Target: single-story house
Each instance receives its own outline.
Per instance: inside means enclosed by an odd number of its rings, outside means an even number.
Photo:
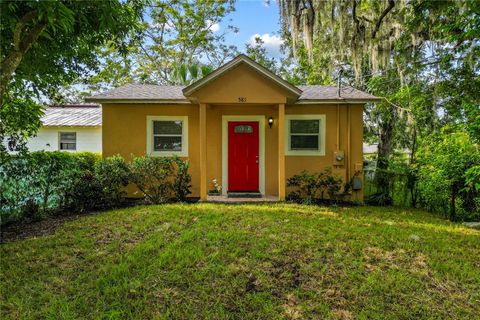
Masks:
[[[41,118],[42,125],[35,137],[30,138],[27,142],[28,151],[39,151],[43,150],[48,151],[65,151],[72,152],[87,151],[99,153],[102,152],[102,111],[100,106],[95,104],[79,104],[77,105],[61,105],[49,106],[44,110],[44,114]]]
[[[206,200],[213,178],[222,183],[222,191],[225,195],[245,192],[285,199],[287,178],[304,170],[318,172],[329,167],[345,181],[349,181],[355,175],[361,178],[362,170],[363,104],[379,100],[379,98],[350,87],[344,87],[339,91],[336,86],[296,86],[286,81],[244,55],[240,55],[203,78],[188,86],[171,86],[136,84],[125,85],[87,99],[87,101],[101,104],[103,109],[102,155],[107,156],[119,154],[129,159],[132,155],[168,156],[177,155],[189,160],[192,179],[192,194]],[[353,199],[363,200],[363,192],[360,188],[352,194]]]

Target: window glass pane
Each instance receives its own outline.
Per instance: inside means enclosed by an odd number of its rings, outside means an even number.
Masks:
[[[319,148],[319,136],[317,135],[293,135],[290,137],[291,141],[291,150],[318,150]]]
[[[252,133],[253,131],[253,127],[249,125],[238,125],[234,127],[234,133]]]
[[[182,121],[154,121],[153,126],[154,124],[154,134],[182,134]]]
[[[182,151],[182,137],[180,136],[155,136],[154,139],[154,146],[153,144],[154,151]]]
[[[60,140],[63,141],[75,141],[76,139],[76,133],[74,132],[61,132],[60,135]]]
[[[320,120],[316,119],[318,120],[290,120],[290,132],[293,133],[311,133],[318,134],[319,132],[319,124]]]
[[[60,143],[60,150],[75,150],[76,148],[76,144],[74,143]]]

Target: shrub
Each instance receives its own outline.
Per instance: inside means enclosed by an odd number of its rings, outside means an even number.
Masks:
[[[371,205],[382,206],[398,205],[402,206],[406,206],[410,205],[414,206],[417,200],[416,175],[415,168],[409,162],[410,160],[407,154],[403,152],[392,152],[388,158],[381,161],[388,161],[388,168],[380,168],[376,165],[374,176],[369,178],[367,173],[365,176],[366,183],[371,183],[371,187],[365,189],[365,202]]]
[[[334,202],[337,198],[342,187],[342,179],[332,174],[331,169],[326,169],[319,173],[311,173],[306,170],[297,175],[295,175],[287,179],[287,186],[295,188],[295,190],[289,193],[286,200],[307,204],[311,204],[316,202],[325,200],[325,193],[327,193],[330,200]]]
[[[123,188],[127,185],[129,176],[128,164],[120,157],[101,159],[100,155],[86,152],[81,153],[51,152],[39,151],[41,152],[24,153],[17,155],[4,155],[0,168],[0,214],[1,224],[22,219],[40,219],[47,215],[59,212],[83,212],[92,210],[105,209],[122,205],[125,197]]]
[[[172,188],[172,183],[173,167],[172,158],[143,156],[143,157],[135,157],[130,166],[131,170],[130,178],[131,182],[135,184],[145,198],[147,202],[157,204],[168,202],[173,197]]]
[[[78,152],[76,153],[70,153],[70,155],[74,158],[77,163],[80,170],[88,170],[93,171],[96,164],[98,162],[102,160],[102,158],[101,154],[97,153],[87,152]]]
[[[189,161],[184,161],[177,157],[156,157],[144,156],[135,158],[130,165],[130,180],[139,190],[148,203],[160,204],[175,200],[180,201],[185,201],[188,194],[191,194],[190,187],[191,177],[188,172],[189,166]]]
[[[174,162],[176,167],[176,171],[175,178],[173,183],[173,187],[175,195],[176,200],[182,202],[186,201],[187,197],[191,192],[190,187],[191,189],[191,177],[188,172],[189,168],[189,161],[184,161],[177,157],[174,157]]]
[[[136,158],[129,165],[122,157],[117,156],[101,159],[100,155],[91,153],[43,152],[44,151],[14,155],[2,154],[0,165],[0,224],[25,218],[30,219],[40,219],[47,215],[59,212],[85,212],[95,210],[102,210],[125,205],[125,188],[130,182],[134,183],[149,203],[162,203],[173,200],[180,201],[185,201],[190,192],[191,184],[191,177],[188,172],[189,168],[189,163],[178,158],[163,158],[141,157]]]
[[[66,190],[64,209],[76,212],[83,212],[118,207],[123,205],[125,201],[125,194],[124,187],[129,183],[129,169],[128,165],[122,157],[116,156],[102,159],[88,155],[81,155],[76,158],[79,160],[79,167],[84,170],[79,170],[75,180],[71,187]]]
[[[480,165],[480,153],[479,146],[473,142],[467,133],[461,131],[449,132],[445,130],[440,134],[431,136],[423,141],[418,151],[418,185],[421,205],[432,211],[442,211],[449,216],[450,220],[480,220],[480,190],[476,188],[480,181],[480,175],[477,170]]]
[[[291,177],[287,179],[287,186],[296,188],[296,190],[291,192],[287,197],[287,200],[291,201],[300,202],[306,204],[312,204],[315,200],[319,191],[319,186],[318,179],[317,175],[310,173],[306,170],[304,170],[299,174]]]
[[[36,219],[58,210],[64,199],[64,192],[68,187],[72,185],[78,170],[75,160],[70,154],[62,152],[46,152],[42,151],[5,157],[0,168],[0,190],[1,220],[2,224],[11,220],[15,220],[25,216]]]
[[[321,199],[324,200],[324,193],[327,192],[330,200],[335,200],[342,186],[342,178],[332,175],[331,169],[328,168],[318,174],[318,184],[320,188],[321,192]]]
[[[73,180],[71,185],[64,192],[64,200],[61,207],[64,211],[77,212],[85,212],[98,209],[98,207],[102,197],[102,191],[101,186],[95,175],[94,168],[90,168],[85,170],[78,170],[74,180]]]
[[[112,157],[102,159],[102,160],[96,163],[95,168],[95,172],[102,189],[103,202],[105,207],[116,207],[124,204],[126,193],[124,189],[128,184],[130,179],[130,169],[123,157],[117,155]]]

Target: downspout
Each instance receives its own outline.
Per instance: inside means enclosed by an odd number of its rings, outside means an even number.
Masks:
[[[340,118],[339,120],[340,114],[340,106],[341,105],[337,104],[336,113],[336,149],[337,151],[340,150]]]
[[[351,111],[350,104],[347,104],[347,165],[346,172],[347,182],[350,182],[351,161]]]

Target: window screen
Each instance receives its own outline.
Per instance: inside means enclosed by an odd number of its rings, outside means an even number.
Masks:
[[[183,121],[177,120],[173,121],[153,121],[153,151],[182,151]]]
[[[291,119],[290,122],[290,130],[289,134],[290,142],[290,150],[311,150],[315,151],[319,150],[320,146],[320,119],[306,120],[295,120]]]
[[[76,150],[76,132],[60,132],[59,143],[59,149],[62,150]]]

